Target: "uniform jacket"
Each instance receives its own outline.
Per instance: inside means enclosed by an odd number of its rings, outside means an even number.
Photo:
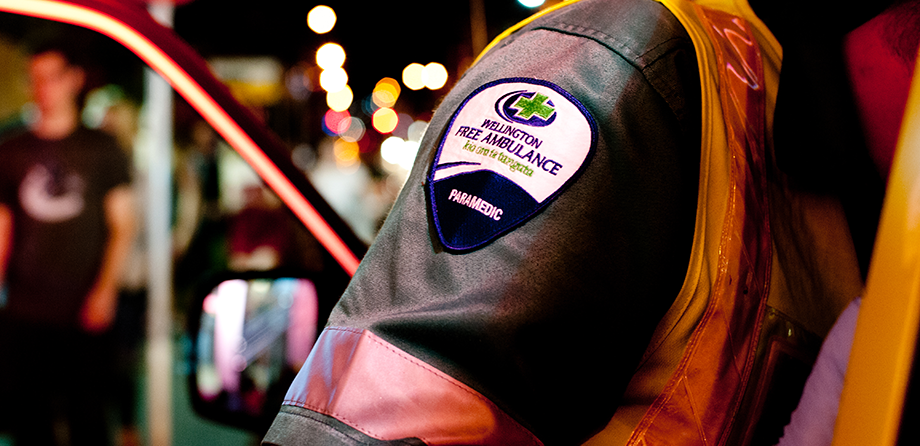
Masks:
[[[790,357],[808,366],[810,333],[824,334],[834,320],[821,312],[839,312],[860,281],[845,240],[846,229],[834,202],[792,194],[772,168],[769,136],[781,49],[745,3],[631,0],[569,2],[514,29],[498,40],[453,88],[434,115],[412,172],[392,211],[287,396],[264,444],[726,444],[739,444],[756,436],[755,419],[775,405],[763,391]],[[801,273],[803,263],[821,270],[838,261],[850,268],[834,278]],[[821,232],[826,246],[819,250],[812,232]],[[777,216],[796,225],[770,224]]]

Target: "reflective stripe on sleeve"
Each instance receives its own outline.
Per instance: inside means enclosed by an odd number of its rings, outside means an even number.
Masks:
[[[469,445],[504,444],[527,445],[543,445],[536,437],[482,395],[450,376],[397,348],[369,331],[335,327],[324,329],[306,363],[289,390],[283,404],[302,407],[334,418],[371,437],[382,440],[417,438],[430,445],[464,444]]]

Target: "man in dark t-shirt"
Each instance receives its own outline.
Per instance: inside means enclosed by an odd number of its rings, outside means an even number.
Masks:
[[[0,200],[13,217],[14,240],[5,274],[9,299],[3,311],[7,315],[23,321],[54,325],[61,328],[81,327],[87,331],[96,331],[105,327],[108,322],[91,320],[96,316],[82,313],[91,292],[103,293],[94,289],[102,266],[110,231],[106,219],[106,198],[128,184],[129,178],[125,156],[109,135],[79,127],[71,134],[59,140],[45,140],[31,132],[26,132],[0,145],[4,162],[0,168]]]
[[[12,389],[0,398],[0,405],[10,410],[16,445],[26,437],[29,444],[56,444],[54,432],[63,419],[71,445],[110,445],[103,407],[106,365],[104,339],[116,312],[118,279],[132,240],[135,227],[128,159],[111,136],[79,125],[79,101],[86,75],[64,48],[38,49],[28,63],[33,99],[40,117],[25,130],[0,144],[0,267],[0,278],[5,294],[0,310],[0,376]]]

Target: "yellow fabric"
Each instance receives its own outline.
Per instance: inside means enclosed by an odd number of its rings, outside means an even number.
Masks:
[[[626,444],[637,425],[671,378],[707,306],[719,268],[718,259],[728,201],[725,197],[730,184],[730,157],[720,95],[717,59],[704,23],[697,15],[697,7],[727,12],[748,22],[759,45],[764,83],[764,137],[768,152],[772,147],[772,124],[783,50],[775,38],[744,0],[657,0],[670,10],[684,26],[693,41],[699,62],[702,94],[702,129],[701,166],[696,227],[689,265],[683,286],[672,306],[658,325],[641,364],[628,387],[623,400],[606,428],[584,444],[591,446]],[[801,337],[800,331],[811,332],[823,337],[847,303],[858,294],[862,285],[854,252],[840,204],[833,198],[797,193],[786,187],[781,174],[771,165],[772,181],[768,186],[772,233],[774,246],[764,330],[788,332],[788,339],[793,340]],[[578,1],[566,0],[533,16],[509,29],[499,36],[481,53],[480,58],[503,39],[539,17]],[[762,366],[764,351],[757,354],[757,367]],[[764,377],[755,369],[750,382]]]
[[[718,88],[718,73],[715,63],[716,58],[705,30],[697,18],[691,2],[678,0],[661,1],[682,23],[694,43],[699,64],[702,94],[701,170],[695,235],[687,274],[682,288],[670,309],[657,327],[643,361],[629,385],[622,402],[606,429],[585,444],[593,446],[625,444],[653,401],[661,392],[673,373],[691,336],[707,306],[717,272],[718,250],[727,201],[724,197],[729,184],[729,157]],[[724,10],[735,5],[728,2],[707,1],[708,6]]]
[[[762,59],[765,96],[765,141],[769,151],[782,51],[777,41],[744,1],[720,0],[658,0],[672,12],[684,26],[693,41],[699,62],[702,93],[702,139],[700,184],[696,228],[690,262],[684,284],[674,303],[657,328],[642,363],[628,387],[623,401],[606,429],[587,442],[590,446],[626,444],[640,420],[671,378],[695,329],[707,307],[719,266],[718,257],[727,202],[725,195],[730,183],[730,157],[719,92],[719,73],[715,54],[704,24],[696,14],[699,6],[729,13],[748,21],[759,44]],[[770,167],[776,181],[769,183],[772,223],[774,230],[774,251],[768,299],[769,308],[765,324],[801,327],[823,337],[847,302],[859,292],[861,284],[857,264],[841,208],[835,199],[793,193],[784,185],[780,174]],[[757,354],[757,364],[762,366],[763,352]],[[750,382],[762,376],[755,369]],[[789,337],[793,338],[793,330],[789,329]]]

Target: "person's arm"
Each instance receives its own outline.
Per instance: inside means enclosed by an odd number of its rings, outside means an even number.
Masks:
[[[293,385],[263,444],[281,446],[367,444],[579,444],[609,423],[657,325],[677,295],[685,277],[693,231],[700,164],[699,126],[687,122],[700,116],[699,101],[683,93],[700,91],[692,44],[677,21],[659,3],[637,0],[617,2],[579,1],[539,20],[498,45],[460,78],[432,118],[405,187]],[[596,150],[582,158],[587,139],[596,133]],[[595,133],[584,125],[589,119],[598,124]]]
[[[838,409],[859,312],[861,298],[856,298],[841,314],[822,345],[819,355],[806,383],[797,409],[792,413],[790,423],[784,428],[784,434],[777,446],[831,446]]]
[[[100,332],[109,328],[114,319],[117,307],[118,285],[123,266],[130,252],[136,229],[133,192],[129,186],[125,185],[115,188],[106,194],[104,204],[105,216],[108,229],[108,239],[99,273],[96,282],[86,299],[81,314],[81,325],[87,332]]]

